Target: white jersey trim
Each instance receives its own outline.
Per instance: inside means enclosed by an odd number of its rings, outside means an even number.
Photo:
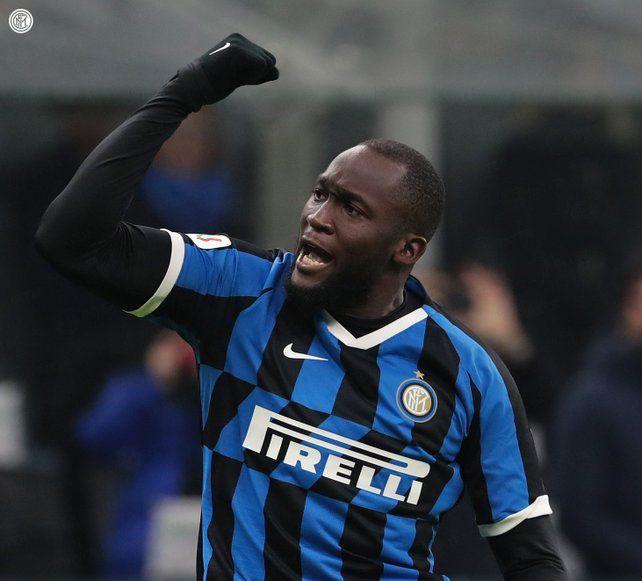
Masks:
[[[552,510],[550,506],[548,495],[543,495],[536,498],[534,502],[524,509],[507,517],[496,523],[481,525],[478,526],[480,533],[482,537],[491,537],[500,535],[509,531],[525,520],[528,519],[552,514]]]
[[[150,314],[157,309],[173,288],[178,278],[183,264],[185,251],[185,244],[181,235],[166,229],[161,229],[169,234],[171,242],[171,254],[167,270],[163,279],[154,294],[143,305],[136,309],[127,312],[138,317],[144,317]]]
[[[358,338],[353,335],[326,311],[322,311],[329,332],[345,345],[351,347],[366,350],[375,346],[396,335],[428,317],[428,315],[424,309],[420,307],[415,310],[378,329]]]

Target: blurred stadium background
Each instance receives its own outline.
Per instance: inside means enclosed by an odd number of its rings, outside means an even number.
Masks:
[[[225,231],[267,247],[292,247],[299,213],[315,177],[338,152],[370,136],[394,138],[416,147],[434,161],[447,182],[448,214],[419,272],[430,291],[501,352],[517,379],[532,423],[563,538],[564,553],[574,579],[642,577],[642,385],[642,269],[635,257],[642,244],[642,5],[639,0],[87,0],[0,0],[0,578],[88,578],[111,573],[171,578],[191,576],[200,471],[189,452],[159,464],[133,416],[161,409],[198,455],[198,438],[182,414],[193,411],[191,378],[182,348],[147,323],[135,321],[66,283],[36,255],[31,241],[41,215],[94,145],[184,64],[232,31],[241,32],[276,54],[282,78],[269,86],[246,88],[184,125],[162,151],[128,217],[133,221],[187,231]],[[438,569],[453,572],[453,579],[496,579],[498,570],[475,528],[466,499],[444,521],[436,546]],[[26,35],[13,33],[6,21],[16,7],[33,13],[34,26]],[[149,469],[168,485],[143,498],[134,489]],[[145,377],[173,388],[158,395],[146,390]],[[105,462],[89,462],[87,450],[99,450]],[[128,392],[144,394],[133,403],[122,400]],[[131,543],[118,532],[121,526],[136,537]],[[613,397],[601,386],[613,377]]]

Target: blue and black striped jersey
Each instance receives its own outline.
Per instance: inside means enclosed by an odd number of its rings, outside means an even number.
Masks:
[[[289,580],[352,579],[443,579],[435,572],[431,546],[440,517],[458,501],[465,484],[473,500],[480,532],[485,536],[501,535],[529,518],[552,513],[539,476],[533,443],[516,386],[501,361],[429,299],[419,282],[410,276],[404,289],[419,305],[377,329],[357,336],[327,312],[305,312],[288,298],[284,284],[295,257],[281,250],[264,251],[222,235],[185,235],[169,232],[173,247],[168,270],[155,295],[133,313],[177,330],[195,349],[199,366],[202,409],[203,477],[199,569],[201,579]]]

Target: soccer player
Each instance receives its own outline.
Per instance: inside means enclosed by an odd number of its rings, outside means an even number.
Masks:
[[[110,135],[90,155],[44,215],[36,237],[39,250],[62,274],[129,312],[177,330],[194,348],[199,365],[202,407],[203,480],[198,562],[199,579],[295,580],[438,579],[430,549],[440,517],[458,501],[465,484],[472,495],[481,534],[488,537],[506,580],[563,580],[564,571],[553,540],[549,503],[540,479],[535,452],[519,395],[507,370],[498,358],[432,302],[410,271],[424,251],[439,222],[444,199],[443,185],[428,160],[410,147],[388,140],[366,141],[338,155],[316,181],[302,212],[296,251],[263,250],[223,234],[182,234],[126,223],[122,217],[155,153],[188,114],[224,98],[241,85],[259,84],[279,78],[274,55],[235,33],[183,68],[156,95]]]

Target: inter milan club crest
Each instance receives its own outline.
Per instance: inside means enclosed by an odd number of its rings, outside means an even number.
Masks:
[[[435,414],[438,403],[436,394],[434,390],[424,379],[424,374],[417,370],[414,372],[416,377],[405,380],[400,384],[397,390],[396,399],[397,405],[404,416],[412,421],[421,423],[429,421]]]

